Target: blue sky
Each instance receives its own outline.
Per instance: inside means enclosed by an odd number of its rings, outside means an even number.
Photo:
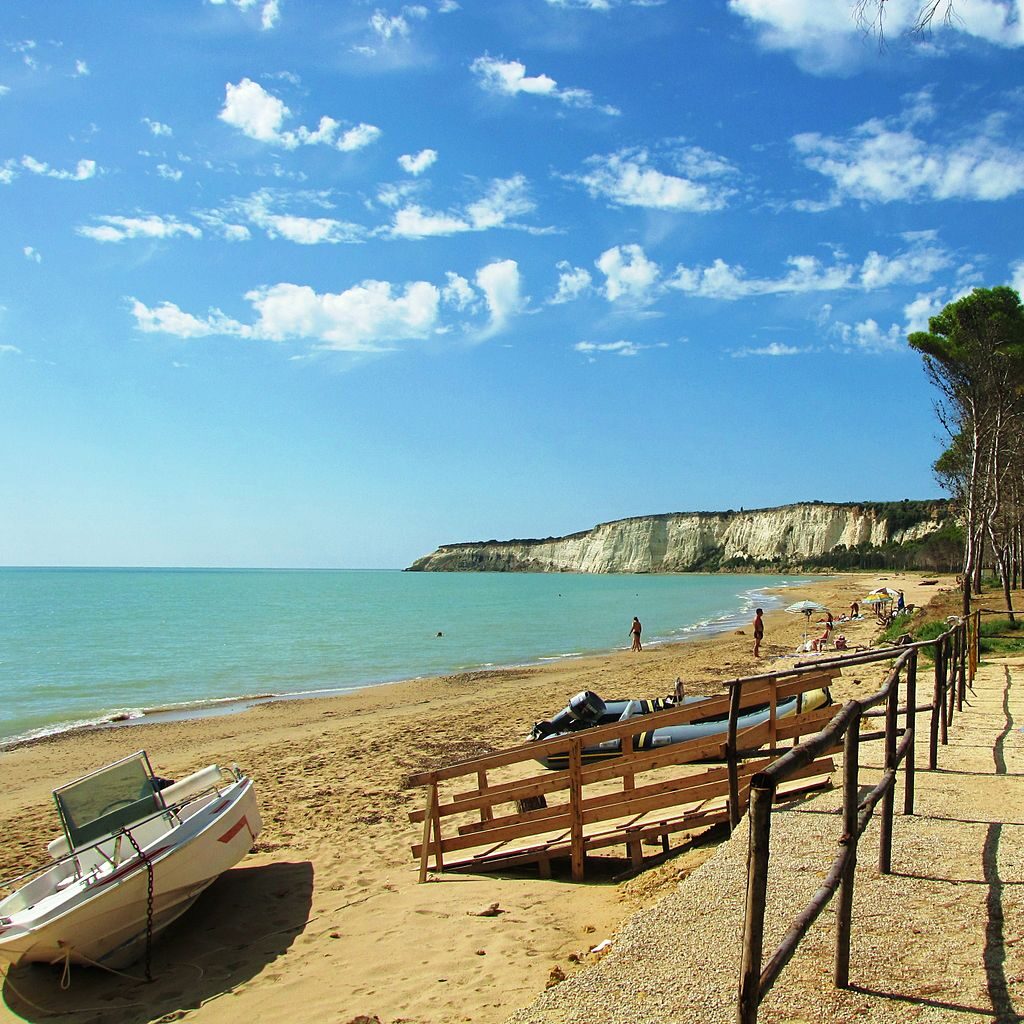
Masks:
[[[802,500],[888,500],[939,495],[929,467],[941,449],[931,390],[904,336],[972,286],[1024,285],[1024,95],[1021,0],[958,0],[959,20],[912,40],[902,34],[917,4],[890,0],[885,51],[857,30],[847,0],[433,0],[405,4],[294,0],[176,0],[164,3],[5,0],[0,26],[0,564],[401,567],[445,541],[559,535],[635,514],[777,505]]]

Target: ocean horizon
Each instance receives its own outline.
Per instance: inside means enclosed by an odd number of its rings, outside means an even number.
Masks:
[[[780,607],[783,599],[766,591],[798,585],[809,577],[700,574],[595,575],[591,574],[410,573],[397,570],[79,567],[6,567],[0,573],[0,746],[9,746],[69,730],[174,717],[196,717],[227,712],[265,700],[330,695],[401,680],[548,662],[629,647],[632,615],[643,621],[645,647],[726,631],[748,621],[755,605]]]

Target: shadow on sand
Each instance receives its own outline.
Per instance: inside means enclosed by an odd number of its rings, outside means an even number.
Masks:
[[[101,1019],[106,1024],[139,1024],[157,1019],[173,1020],[248,981],[288,950],[308,922],[313,890],[313,866],[307,861],[234,868],[217,880],[184,915],[159,938],[152,949],[152,983],[145,982],[143,961],[124,969],[129,978],[94,968],[71,967],[70,987],[61,989],[61,968],[35,964],[10,970],[1,995],[7,1008],[28,1021],[40,1021],[58,1015],[68,1024],[83,1024]]]

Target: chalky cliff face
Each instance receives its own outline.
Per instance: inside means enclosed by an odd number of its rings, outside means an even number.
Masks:
[[[816,504],[794,504],[771,509],[721,513],[677,513],[627,519],[601,524],[588,531],[559,538],[483,542],[445,545],[411,565],[411,571],[510,571],[616,573],[683,572],[740,559],[782,564],[806,562],[844,545],[848,548],[863,544],[907,543],[925,537],[943,524],[937,502],[936,515],[901,529],[890,530],[889,518],[863,506]]]

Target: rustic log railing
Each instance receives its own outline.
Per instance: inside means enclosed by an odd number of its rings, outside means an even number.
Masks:
[[[642,865],[642,841],[659,839],[666,850],[669,835],[724,821],[735,827],[745,808],[751,778],[775,758],[781,746],[816,732],[835,714],[836,706],[803,708],[807,692],[826,687],[839,672],[838,667],[809,667],[731,681],[728,693],[584,731],[544,739],[412,776],[408,783],[427,787],[425,809],[410,812],[410,821],[422,824],[422,840],[411,848],[424,882],[433,863],[433,870],[485,870],[535,862],[546,876],[553,858],[569,856],[573,880],[583,879],[586,855],[593,850],[624,844],[634,868]],[[713,715],[722,715],[724,730],[713,736],[645,749],[635,739],[661,728],[684,724]],[[824,750],[821,758],[808,761],[789,782],[828,775],[834,766]],[[618,740],[622,749],[591,764],[586,752],[602,742]],[[756,706],[769,707],[766,721],[743,728],[742,712]],[[537,760],[556,756],[565,761],[566,768],[538,773]],[[649,771],[685,767],[685,773],[644,779]],[[778,715],[779,702],[796,700],[789,716]],[[696,762],[726,762],[695,774]],[[530,775],[495,780],[494,772],[520,776],[524,767]],[[461,792],[441,791],[452,784],[461,785]]]
[[[955,713],[962,710],[966,687],[974,683],[980,616],[976,613],[966,620],[960,620],[937,639],[903,647],[879,691],[866,699],[849,701],[821,731],[793,748],[751,779],[750,790],[747,883],[737,1010],[737,1024],[756,1024],[758,1009],[811,926],[834,895],[839,892],[834,969],[835,986],[848,988],[854,883],[859,840],[880,803],[879,873],[891,872],[895,788],[898,768],[904,764],[904,815],[913,814],[917,721],[919,712],[930,711],[928,767],[936,768],[939,744],[948,744],[948,727]],[[838,853],[822,884],[763,966],[764,925],[767,893],[772,804],[779,787],[825,751],[841,745],[843,749],[843,823]],[[862,798],[859,786],[860,742],[884,738],[883,773],[877,784]],[[930,647],[934,657],[934,682],[931,704],[917,705],[919,651]],[[843,666],[892,658],[895,648],[843,660]],[[860,731],[862,719],[884,715],[884,733],[864,735]],[[904,704],[899,703],[900,679],[904,681]],[[905,716],[905,728],[898,729],[899,717]],[[869,710],[884,703],[884,712]],[[829,662],[817,662],[820,669]]]

